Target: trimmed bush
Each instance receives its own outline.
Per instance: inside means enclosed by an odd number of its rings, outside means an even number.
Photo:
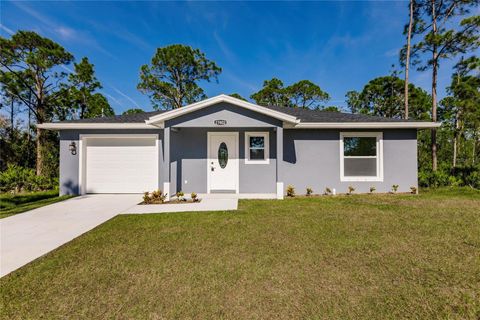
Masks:
[[[313,194],[313,189],[309,187],[307,187],[306,190],[306,196],[309,196]]]
[[[286,191],[287,197],[295,197],[295,189],[292,185],[288,185],[290,186],[287,186],[287,190]]]
[[[27,168],[15,165],[8,165],[7,169],[0,173],[0,192],[12,192],[16,193],[20,192],[39,191],[43,191],[50,190],[58,188],[58,178],[49,178],[42,176],[37,176],[35,170],[30,168]]]

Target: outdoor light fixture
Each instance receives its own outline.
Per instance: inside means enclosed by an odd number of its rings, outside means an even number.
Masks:
[[[69,146],[69,149],[72,155],[76,155],[77,153],[76,143],[73,141],[72,141]]]

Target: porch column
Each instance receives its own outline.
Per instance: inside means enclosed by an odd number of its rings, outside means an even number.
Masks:
[[[164,148],[163,152],[164,158],[164,162],[162,167],[163,187],[163,191],[166,195],[166,201],[170,200],[170,145],[170,127],[165,127],[164,130]]]
[[[283,199],[284,197],[284,186],[282,181],[281,180],[282,171],[283,155],[283,127],[277,127],[276,130],[276,148],[277,152],[276,161],[276,187],[277,199]]]

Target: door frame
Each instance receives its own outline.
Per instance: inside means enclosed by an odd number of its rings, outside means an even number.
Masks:
[[[79,171],[78,169],[79,176],[78,181],[79,185],[78,187],[80,196],[86,194],[86,188],[87,184],[86,177],[86,171],[87,165],[86,161],[88,140],[98,138],[109,138],[113,139],[118,138],[148,138],[155,139],[156,158],[155,173],[157,177],[157,188],[160,189],[159,168],[160,164],[159,149],[160,145],[159,140],[159,134],[79,134]]]
[[[235,176],[236,184],[235,193],[239,195],[239,173],[240,169],[239,164],[240,164],[239,157],[240,159],[239,150],[239,132],[227,131],[207,131],[207,155],[206,160],[207,160],[206,164],[207,176],[207,194],[211,194],[210,183],[210,168],[209,163],[211,162],[210,155],[210,138],[213,136],[231,136],[235,137],[237,158],[234,161],[237,170]]]

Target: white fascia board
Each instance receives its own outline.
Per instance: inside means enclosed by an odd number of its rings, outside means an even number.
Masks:
[[[367,129],[409,129],[407,128],[416,129],[421,129],[436,128],[441,126],[441,123],[429,122],[335,122],[315,123],[299,123],[293,126],[284,126],[288,128],[301,129]]]
[[[188,105],[184,107],[172,110],[149,118],[146,122],[146,124],[155,125],[153,124],[161,123],[167,120],[172,119],[181,115],[196,111],[201,109],[218,103],[225,102],[253,111],[287,122],[292,123],[298,123],[299,121],[296,117],[277,111],[273,110],[260,106],[226,95],[222,94],[199,102]]]
[[[36,126],[41,129],[57,130],[82,129],[159,129],[159,127],[145,124],[146,123],[43,123]]]

